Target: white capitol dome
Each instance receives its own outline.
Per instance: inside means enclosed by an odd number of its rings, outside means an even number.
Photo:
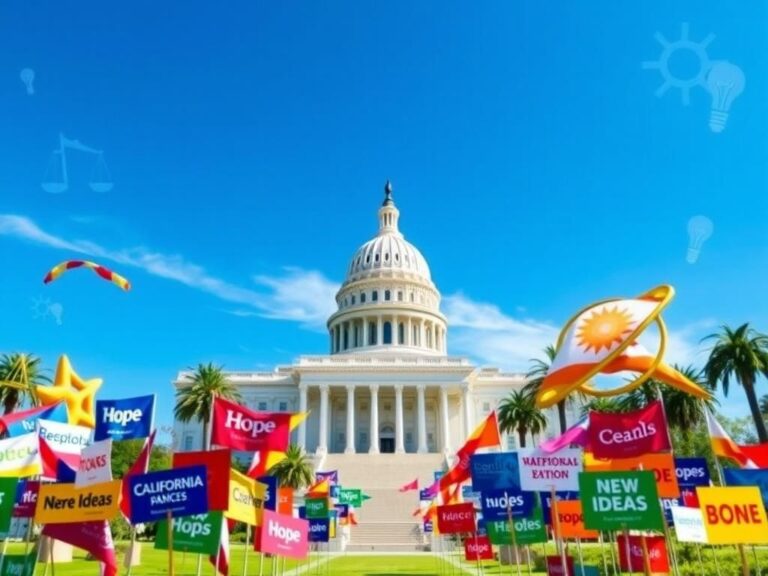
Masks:
[[[411,352],[434,355],[446,355],[446,318],[439,312],[440,295],[432,281],[428,264],[419,250],[404,239],[398,228],[399,212],[392,198],[392,186],[387,182],[384,201],[379,211],[379,230],[376,236],[362,245],[352,257],[345,280],[336,296],[338,311],[331,316],[328,322],[331,340],[331,353],[378,352]]]

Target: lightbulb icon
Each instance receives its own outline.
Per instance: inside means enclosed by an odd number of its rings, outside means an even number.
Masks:
[[[62,325],[63,306],[59,303],[55,302],[48,307],[48,310],[55,320],[56,324],[60,326]]]
[[[721,133],[725,128],[732,103],[744,91],[745,79],[742,69],[728,61],[716,61],[712,65],[708,73],[706,81],[707,88],[712,97],[712,107],[710,112],[709,127],[714,133]]]
[[[686,259],[688,263],[692,264],[697,262],[702,247],[705,241],[712,235],[714,226],[710,219],[702,215],[698,215],[691,218],[688,223],[689,244]]]
[[[33,82],[35,77],[35,73],[33,69],[29,68],[23,68],[20,73],[20,78],[26,87],[27,93],[28,95],[32,95],[36,92],[34,92]]]

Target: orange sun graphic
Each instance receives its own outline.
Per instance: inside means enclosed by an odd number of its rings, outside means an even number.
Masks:
[[[630,312],[625,309],[619,309],[617,305],[610,309],[606,306],[592,312],[591,316],[582,320],[578,329],[577,337],[581,346],[588,352],[593,348],[595,354],[599,354],[603,347],[608,350],[616,344],[620,344],[632,330],[631,325],[633,318]]]

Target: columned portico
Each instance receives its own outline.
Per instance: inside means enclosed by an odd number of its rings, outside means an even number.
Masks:
[[[304,414],[307,410],[308,403],[307,390],[307,385],[300,385],[299,390],[299,412]],[[297,442],[299,447],[303,450],[306,450],[306,420],[299,425]]]
[[[446,387],[441,387],[439,391],[440,401],[440,408],[442,428],[442,450],[444,454],[449,454],[451,451],[450,428],[449,424],[448,403],[448,396]]]
[[[428,451],[427,443],[426,420],[426,410],[425,393],[426,387],[423,383],[416,386],[417,394],[418,444],[417,453],[427,453]]]
[[[379,453],[379,418],[378,399],[379,385],[370,385],[371,401],[370,405],[371,407],[370,435],[370,442],[369,453],[374,454]]]
[[[472,417],[470,393],[471,391],[468,384],[462,388],[462,401],[464,413],[464,434],[465,438],[471,434],[473,425],[472,421]]]
[[[328,409],[329,389],[329,385],[322,385],[319,387],[320,391],[320,413],[318,453],[323,454],[328,453],[328,422],[329,418]]]
[[[355,385],[347,385],[347,405],[346,444],[345,453],[350,454],[355,453],[354,417],[355,409]]]

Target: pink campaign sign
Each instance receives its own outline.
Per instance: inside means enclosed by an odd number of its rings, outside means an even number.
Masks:
[[[263,513],[261,535],[261,552],[299,559],[307,558],[308,551],[308,521],[280,514],[264,509]]]

